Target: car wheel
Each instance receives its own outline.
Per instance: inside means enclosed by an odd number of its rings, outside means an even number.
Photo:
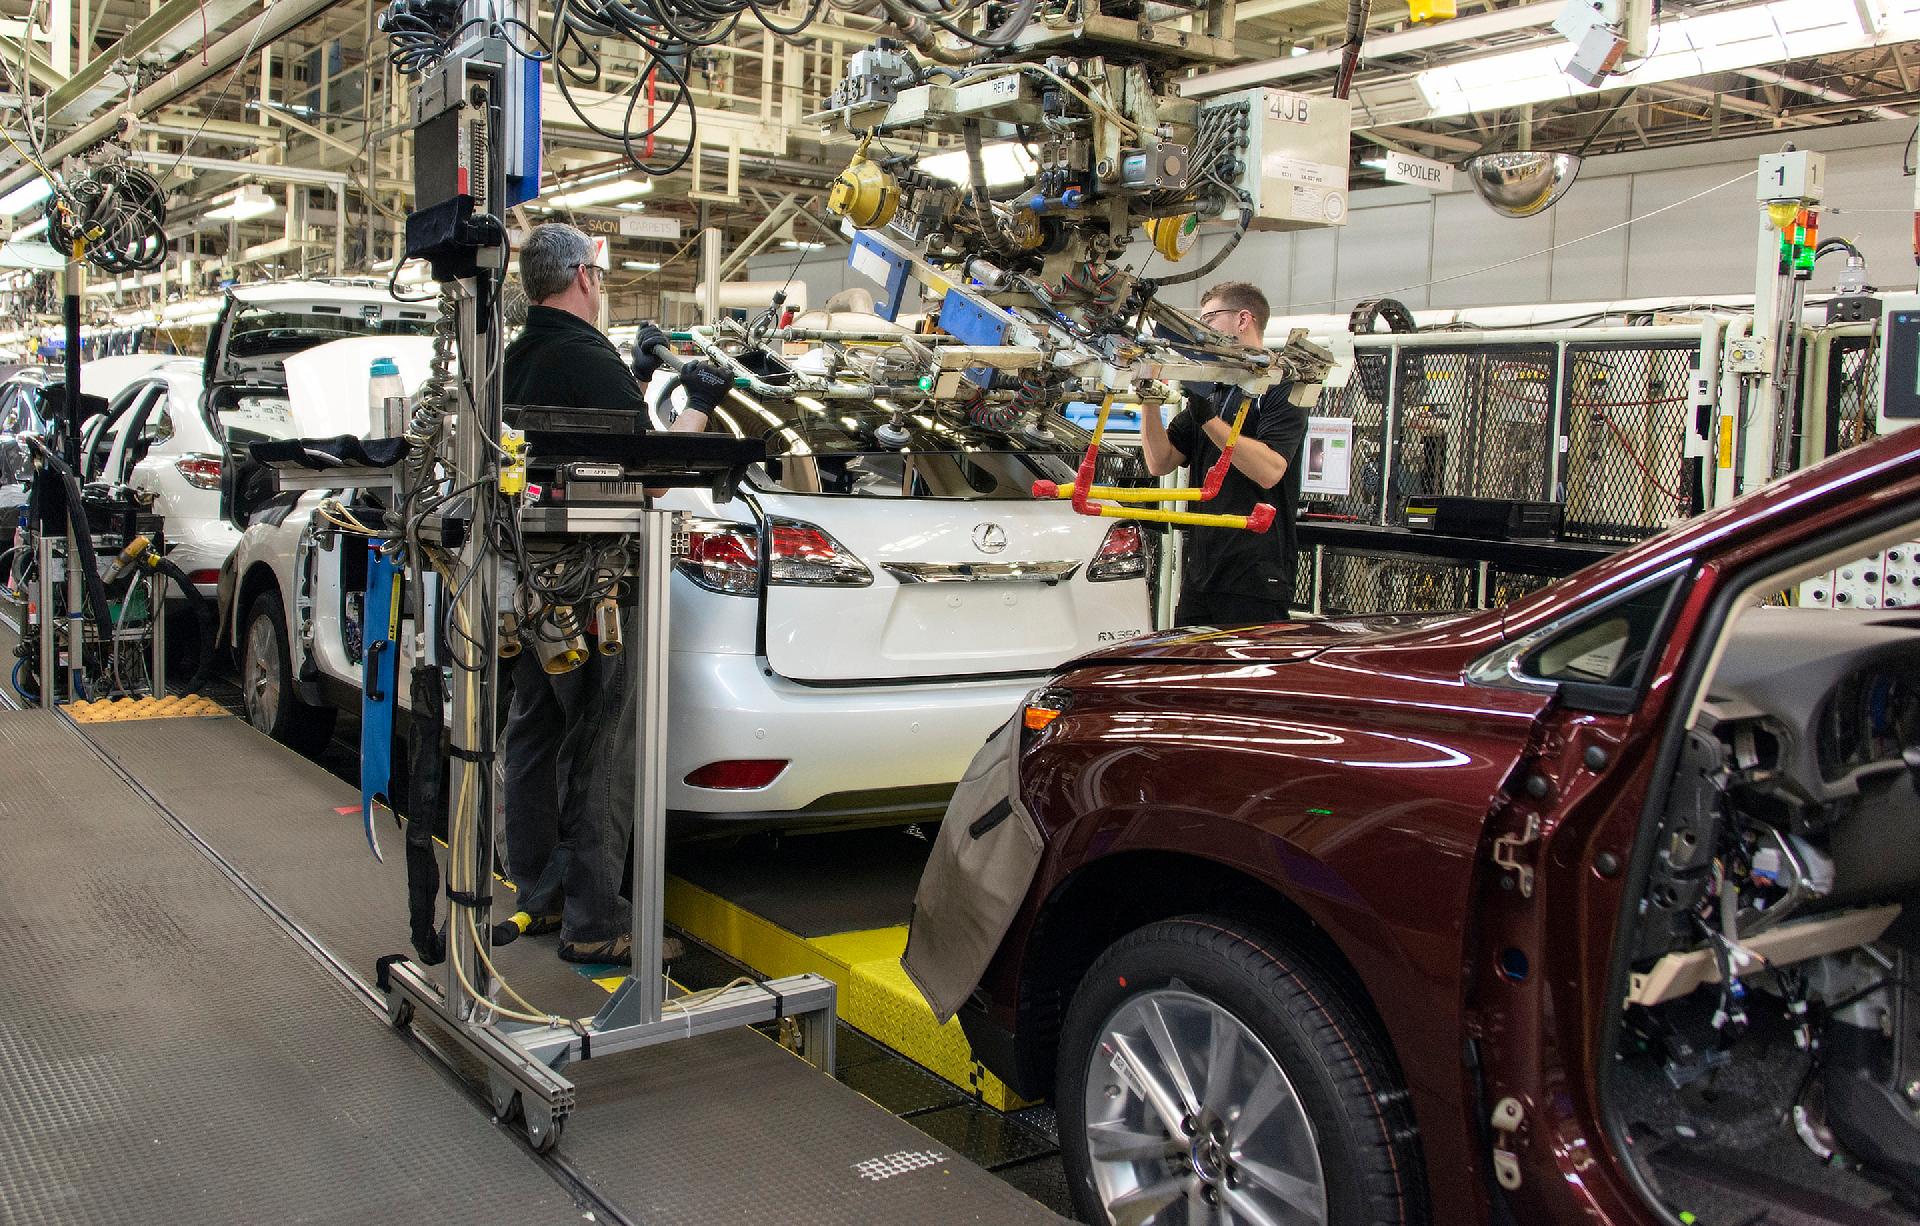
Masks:
[[[252,726],[303,753],[315,753],[330,741],[336,713],[332,708],[310,706],[299,699],[294,689],[283,604],[277,594],[269,590],[258,595],[249,607],[240,649],[240,676],[245,715]]]
[[[1411,1112],[1378,1037],[1335,978],[1267,934],[1233,920],[1195,914],[1142,927],[1108,949],[1083,978],[1064,1020],[1058,1058],[1056,1105],[1066,1174],[1077,1212],[1095,1223],[1313,1223],[1334,1226],[1407,1226],[1427,1220]]]

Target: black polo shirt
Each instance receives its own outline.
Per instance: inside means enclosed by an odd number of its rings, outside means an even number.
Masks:
[[[646,409],[642,388],[611,342],[597,328],[576,316],[555,308],[536,305],[529,307],[525,327],[505,352],[503,372],[504,403],[579,408]]]
[[[1301,487],[1301,455],[1310,411],[1288,403],[1289,385],[1280,383],[1255,400],[1242,431],[1243,436],[1258,439],[1288,461],[1285,475],[1273,490],[1263,488],[1236,467],[1230,467],[1218,496],[1206,502],[1181,504],[1183,509],[1206,513],[1248,514],[1257,503],[1270,503],[1277,509],[1274,524],[1264,535],[1237,529],[1191,526],[1183,528],[1182,590],[1269,600],[1284,606],[1292,603],[1297,561],[1296,516]],[[1168,441],[1188,460],[1191,486],[1199,486],[1222,452],[1184,407],[1167,426]],[[1232,411],[1220,415],[1231,426]]]

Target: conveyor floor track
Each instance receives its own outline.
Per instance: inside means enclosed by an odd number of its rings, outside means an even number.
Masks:
[[[1045,1208],[753,1031],[742,1028],[569,1066],[579,1096],[558,1155],[586,1188],[635,1222],[777,1221],[903,1223],[1056,1221]],[[382,833],[388,863],[374,862],[361,834],[357,791],[236,719],[220,718],[91,725],[84,734],[145,793],[358,979],[371,983],[376,958],[405,949],[404,880],[399,836],[390,824]],[[518,942],[497,952],[502,971],[528,999],[557,1012],[591,1013],[605,998],[605,987],[554,957],[551,937]],[[384,1049],[434,1075],[364,1011],[363,1046]],[[266,985],[244,980],[226,985],[229,1006],[245,1007]],[[441,1194],[458,1185],[426,1166],[421,1186]],[[535,1159],[496,1133],[515,1161],[534,1172]],[[472,1104],[455,1104],[482,1133],[493,1132]],[[496,889],[496,912],[511,911],[512,894]],[[254,927],[269,932],[271,923],[256,909]],[[486,1220],[520,1221],[520,1216],[489,1213]]]
[[[94,753],[63,715],[31,711],[0,713],[0,932],[6,946],[0,996],[0,1220],[25,1223],[440,1222],[450,1220],[450,1189],[495,1221],[578,1224],[584,1208],[446,1078],[405,1044]]]

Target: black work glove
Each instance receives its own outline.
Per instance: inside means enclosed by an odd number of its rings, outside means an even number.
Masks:
[[[1206,423],[1219,415],[1221,385],[1210,383],[1183,384],[1182,392],[1185,410],[1193,417],[1196,427],[1203,427]]]
[[[733,382],[729,374],[714,364],[705,362],[690,362],[681,368],[680,379],[687,398],[687,409],[709,414],[731,390]]]
[[[663,364],[662,359],[652,352],[655,346],[665,347],[669,345],[669,339],[666,333],[652,322],[643,322],[640,326],[636,340],[632,363],[633,374],[643,386]]]

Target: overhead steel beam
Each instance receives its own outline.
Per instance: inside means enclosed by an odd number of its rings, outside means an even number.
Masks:
[[[1361,59],[1366,61],[1550,25],[1566,5],[1560,0],[1542,2],[1439,22],[1432,25],[1369,38],[1361,48]],[[1338,48],[1209,71],[1199,77],[1179,83],[1184,96],[1204,96],[1271,83],[1338,68],[1342,53]]]
[[[21,40],[9,35],[0,35],[0,54],[4,55],[9,69],[20,63],[24,55],[27,65],[27,72],[32,83],[48,90],[55,89],[66,80],[65,76],[44,59],[32,48],[30,43],[23,44]]]
[[[135,114],[151,114],[208,79],[224,71],[253,50],[269,44],[331,6],[336,0],[277,0],[262,13],[218,40],[202,56],[191,56],[135,95],[130,104]],[[54,144],[47,152],[48,162],[59,161],[111,134],[121,121],[118,108],[97,115]],[[36,172],[18,163],[0,178],[0,196],[27,182]]]
[[[1739,74],[1759,82],[1794,91],[1829,102],[1840,103],[1860,103],[1861,109],[1879,118],[1904,121],[1912,117],[1907,112],[1865,101],[1852,94],[1791,76],[1769,68],[1751,67],[1737,70]]]
[[[1380,126],[1364,131],[1357,131],[1356,135],[1369,138],[1377,136],[1386,140],[1408,143],[1424,143],[1438,148],[1467,153],[1478,153],[1484,143],[1455,135],[1402,126]]]
[[[88,114],[124,91],[124,85],[107,83],[119,60],[136,63],[156,55],[165,62],[206,41],[207,35],[250,7],[250,0],[168,0],[124,35],[112,47],[96,56],[53,89],[46,102],[46,116],[51,123]]]
[[[266,164],[247,161],[137,150],[129,153],[128,160],[169,168],[179,166],[195,170],[230,173],[273,181],[315,186],[346,187],[350,178],[345,172],[323,170],[305,167]]]

